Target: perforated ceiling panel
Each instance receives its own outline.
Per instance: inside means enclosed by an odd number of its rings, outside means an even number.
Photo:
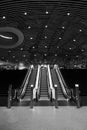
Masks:
[[[45,62],[52,63],[60,63],[58,62],[64,63],[77,60],[78,59],[82,60],[82,59],[86,60],[87,58],[87,2],[69,1],[64,0],[55,2],[53,1],[40,1],[18,0],[12,1],[14,0],[0,0],[0,59],[4,61],[7,61],[15,63],[24,62],[25,64],[32,63],[41,63]]]

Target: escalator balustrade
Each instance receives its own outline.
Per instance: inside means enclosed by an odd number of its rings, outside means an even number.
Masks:
[[[51,68],[51,72],[52,80],[54,88],[56,88],[57,92],[57,96],[58,100],[67,100],[67,98],[65,94],[64,93],[65,89],[64,91],[63,88],[62,89],[61,84],[59,80],[60,76],[59,78],[58,76],[55,69],[53,68]]]
[[[34,89],[35,85],[36,77],[37,71],[37,67],[33,68],[29,77],[26,81],[25,83],[28,81],[25,91],[23,95],[23,97],[21,94],[21,99],[22,101],[26,100],[30,100],[31,98],[31,94],[32,86]]]
[[[49,97],[48,90],[47,75],[47,68],[45,67],[41,67],[41,71],[40,74],[41,72],[40,81],[40,99],[43,100],[48,100]]]
[[[37,98],[37,100],[38,106],[41,102],[46,101],[50,104],[49,101],[52,101],[49,99],[53,98],[52,99],[54,100],[52,100],[53,105],[55,100],[55,106],[57,109],[58,105],[58,101],[69,101],[70,97],[67,92],[65,87],[65,83],[63,78],[58,69],[58,72],[54,66],[50,68],[51,67],[47,67],[47,65],[39,66],[41,65],[33,67],[34,68],[29,69],[25,77],[21,90],[22,90],[18,98],[19,98],[20,101],[27,101],[25,100],[31,101],[30,103],[33,108],[33,104],[34,102],[32,101],[36,101]],[[77,102],[78,104],[79,107],[79,102]],[[50,98],[50,94],[51,96],[51,98]],[[51,94],[50,93],[51,91]]]

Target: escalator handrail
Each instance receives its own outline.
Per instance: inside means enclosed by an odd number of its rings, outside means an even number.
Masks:
[[[33,86],[35,86],[33,90],[33,99],[37,98],[36,97],[36,93],[39,92],[39,78],[40,74],[39,76],[40,72],[40,65],[38,65],[38,68],[35,81],[35,85]]]
[[[57,75],[57,77],[61,77],[59,78],[58,78],[62,88],[62,90],[65,96],[69,99],[71,98],[69,94],[68,96],[67,90],[63,83],[62,79],[59,72],[57,68],[55,68]]]
[[[19,91],[18,95],[18,99],[22,97],[24,94],[27,87],[28,81],[32,70],[31,66],[30,66],[24,80],[20,90]]]
[[[66,83],[65,84],[65,80],[64,80],[62,75],[59,69],[57,68],[59,71],[58,70],[59,73],[63,84],[67,94],[69,97],[70,99],[71,97],[71,89],[70,91]]]
[[[52,89],[50,88],[50,84],[48,71],[47,72],[47,80],[48,88],[48,92],[50,99],[52,98],[51,95],[52,93]],[[47,70],[48,70],[48,69],[47,68]]]
[[[38,88],[36,89],[38,97],[40,97],[40,89],[41,77],[41,71],[40,71],[39,72],[38,84]],[[41,70],[41,67],[40,69]]]
[[[21,95],[22,97],[25,93],[28,85],[29,79],[30,77],[33,69],[31,69],[27,78],[23,89]]]
[[[18,97],[21,93],[23,88],[26,81],[28,75],[28,71],[27,70],[27,74],[26,74],[24,79],[18,92]]]
[[[48,75],[50,86],[51,92],[52,90],[52,98],[55,99],[55,88],[54,90],[52,79],[50,70],[50,66],[48,64]]]

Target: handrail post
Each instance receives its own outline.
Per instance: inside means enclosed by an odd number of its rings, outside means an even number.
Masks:
[[[80,108],[80,102],[79,89],[79,84],[75,84],[76,96],[76,98],[77,108]]]
[[[54,85],[55,91],[55,108],[58,108],[58,88],[57,84]]]
[[[7,108],[11,109],[9,108],[11,108],[12,98],[12,84],[9,85],[8,93],[8,97],[7,104]]]
[[[31,87],[31,99],[30,104],[30,108],[33,108],[33,84],[29,87]]]
[[[36,102],[38,102],[38,88],[36,91]]]

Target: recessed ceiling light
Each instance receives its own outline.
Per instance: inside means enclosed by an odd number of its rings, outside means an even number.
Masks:
[[[21,52],[23,49],[24,48],[20,48]]]
[[[50,12],[46,11],[46,15],[47,14]]]
[[[76,59],[77,58],[80,56],[76,55]]]
[[[47,46],[44,47],[47,48]]]
[[[59,37],[60,40],[63,38]]]
[[[84,52],[84,49],[81,49],[82,52]]]
[[[34,37],[30,37],[31,41],[33,38]]]
[[[47,56],[47,54],[44,54],[44,56]]]
[[[47,36],[45,36],[45,39],[47,39]]]
[[[57,54],[54,55],[57,56]]]
[[[34,49],[35,47],[36,46],[31,47]]]
[[[59,46],[56,47],[59,48]]]
[[[45,29],[46,28],[49,26],[45,25]]]
[[[15,56],[12,57],[15,58]]]
[[[7,51],[10,53],[11,51],[12,50]]]
[[[62,29],[65,29],[64,25],[63,27],[62,25]]]
[[[80,32],[82,32],[81,28],[79,31]]]
[[[26,55],[23,55],[23,57],[26,57]]]
[[[1,18],[6,19],[6,17],[4,16]]]
[[[70,14],[68,11],[67,15],[69,16]]]
[[[28,29],[32,28],[30,27],[32,26],[28,26]]]
[[[27,15],[27,12],[24,12],[24,15]]]
[[[74,42],[76,42],[76,39],[73,39]]]

